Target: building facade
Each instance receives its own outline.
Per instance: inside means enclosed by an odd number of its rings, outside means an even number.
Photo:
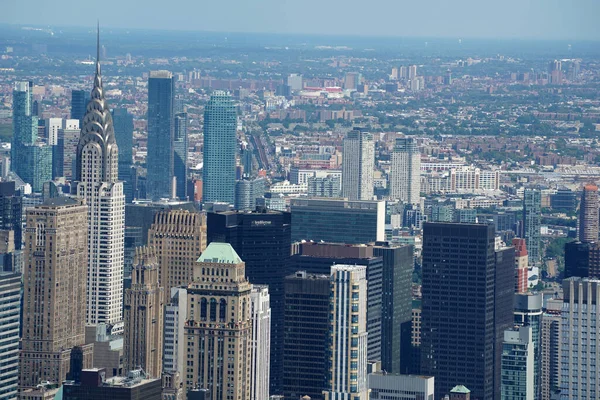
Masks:
[[[528,326],[531,330],[531,336],[534,360],[533,366],[534,366],[533,386],[535,390],[533,394],[533,399],[536,400],[540,398],[540,389],[541,385],[540,380],[541,350],[541,336],[543,308],[542,309],[543,298],[541,293],[516,293],[514,300],[514,321],[516,326]]]
[[[278,394],[281,390],[283,350],[282,351],[283,335],[283,285],[291,252],[291,232],[290,213],[260,210],[253,212],[236,212],[208,213],[207,219],[208,231],[208,242],[229,243],[245,262],[246,276],[251,283],[257,285],[268,285],[269,290],[271,313],[271,355],[270,371],[271,391]]]
[[[322,391],[326,389],[326,377],[328,369],[328,363],[325,351],[328,338],[330,282],[329,275],[310,274],[303,271],[299,271],[285,278],[284,325],[284,332],[283,347],[285,356],[283,360],[283,392],[285,400],[295,400],[308,395],[314,400],[319,400],[323,398]]]
[[[342,197],[352,200],[373,200],[374,185],[373,181],[375,160],[374,151],[374,139],[371,133],[357,129],[349,132],[343,141],[342,185]]]
[[[536,398],[535,394],[538,388],[535,386],[534,371],[535,360],[534,359],[534,348],[532,336],[532,330],[530,326],[521,326],[516,328],[505,331],[502,350],[501,391],[501,400],[532,400]]]
[[[206,247],[207,241],[206,216],[200,213],[174,209],[159,212],[155,215],[154,222],[148,232],[148,246],[155,249],[159,264],[159,281],[166,293],[171,293],[171,288],[185,286],[193,281],[193,271],[197,260]]]
[[[529,262],[533,265],[539,265],[541,262],[541,191],[537,189],[527,189],[524,191],[523,214],[523,227],[522,237],[526,240]]]
[[[397,200],[416,205],[420,204],[420,188],[421,184],[420,169],[420,153],[417,145],[413,138],[396,138],[394,150],[391,155],[390,184],[390,199]]]
[[[378,372],[368,374],[368,385],[370,392],[369,398],[373,400],[434,400],[434,391],[435,377],[408,375],[404,375],[393,373]]]
[[[366,266],[340,265],[331,266],[330,285],[330,319],[329,323],[328,360],[327,388],[323,393],[325,400],[343,399],[368,400],[369,396],[367,378],[367,302],[367,295]]]
[[[271,312],[268,286],[260,285],[253,285],[250,298],[251,300],[252,332],[252,363],[250,372],[251,378],[251,400],[259,400],[269,398],[270,372],[270,342]]]
[[[599,229],[599,215],[598,186],[591,184],[586,184],[582,192],[580,207],[579,230],[579,241],[583,243],[596,242],[598,241]]]
[[[561,365],[560,400],[590,400],[598,398],[598,385],[600,381],[600,370],[596,366],[597,358],[596,336],[600,329],[600,319],[597,313],[597,308],[600,303],[600,281],[596,279],[574,277],[563,280],[563,298],[561,330]]]
[[[134,132],[133,115],[125,108],[115,108],[112,112],[116,141],[119,149],[118,164],[118,172],[119,180],[123,181],[124,191],[126,203],[131,203],[134,198],[134,183],[131,177],[131,169],[133,165],[133,130]]]
[[[147,170],[147,199],[158,200],[162,198],[173,199],[174,153],[173,149],[174,139],[174,109],[175,79],[170,71],[150,71],[148,83],[148,153],[146,162]]]
[[[188,195],[187,185],[188,181],[188,167],[187,163],[188,157],[188,145],[189,145],[187,128],[188,116],[186,112],[177,112],[174,116],[174,140],[173,144],[174,156],[174,165],[173,170],[176,181],[175,192],[176,197],[182,200],[188,200],[191,196]]]
[[[184,288],[172,288],[169,303],[165,305],[164,318],[163,355],[163,370],[170,373],[177,373],[182,377],[185,371],[185,364],[186,348],[184,340],[184,328],[187,317],[187,290]]]
[[[71,119],[79,120],[81,124],[86,113],[86,107],[89,99],[88,94],[85,90],[71,90],[71,111],[70,115]]]
[[[118,148],[116,142],[111,115],[108,104],[104,97],[99,57],[98,55],[92,92],[82,124],[81,134],[77,148],[76,173],[76,195],[84,200],[88,207],[88,254],[87,311],[86,322],[93,325],[102,322],[112,324],[122,320],[124,246],[125,198],[123,192],[123,183],[118,180]]]
[[[53,147],[53,177],[64,177],[69,180],[73,180],[75,176],[75,170],[76,152],[80,134],[79,119],[75,120],[61,120],[64,122],[57,132],[57,145]]]
[[[292,219],[292,241],[298,241],[307,240],[353,244],[367,243],[384,240],[385,228],[385,201],[351,201],[336,199],[292,199],[291,203]]]
[[[188,287],[188,322],[185,327],[185,341],[187,345],[187,367],[184,376],[184,388],[188,390],[194,388],[207,389],[211,400],[249,400],[251,395],[252,321],[250,306],[251,285],[245,278],[245,265],[230,244],[212,242],[202,254],[194,271],[194,280]]]
[[[159,378],[163,369],[163,328],[164,306],[164,290],[159,284],[159,273],[158,262],[155,249],[146,247],[139,247],[136,251],[132,273],[132,287],[125,291],[124,312],[124,368],[126,372],[141,368],[151,377]]]
[[[561,315],[562,301],[559,301],[556,309],[547,308],[542,318],[541,340],[540,385],[541,399],[550,399],[552,395],[558,392],[560,387],[561,353],[560,349],[561,341]]]
[[[485,400],[500,399],[501,351],[504,331],[513,326],[514,268],[514,247],[495,249],[495,230],[491,224],[424,223],[422,265],[421,362],[421,373],[436,377],[436,398],[442,398],[459,381],[471,389],[473,397]]]
[[[211,96],[210,100],[205,109],[204,118],[204,146],[203,177],[203,202],[225,202],[234,205],[235,197],[235,172],[237,141],[237,114],[236,107],[230,95],[223,91],[215,91]]]
[[[81,201],[66,197],[51,198],[27,211],[25,239],[22,339],[22,348],[20,356],[20,389],[34,388],[42,381],[63,382],[71,368],[71,354],[74,347],[81,346],[84,350],[84,366],[90,367],[92,347],[85,346],[86,286],[88,251],[87,234],[87,206]]]
[[[2,298],[0,305],[0,365],[2,365],[2,369],[0,369],[0,398],[8,400],[17,400],[19,381],[19,345],[20,339],[19,335],[21,302],[21,274],[14,272],[6,272],[0,271],[0,298]]]

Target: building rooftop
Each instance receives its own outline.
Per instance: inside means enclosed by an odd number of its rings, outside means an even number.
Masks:
[[[460,393],[467,394],[471,392],[469,389],[462,385],[457,385],[449,392],[452,393]]]
[[[229,243],[211,242],[205,250],[197,261],[200,262],[216,263],[237,264],[242,262],[241,258],[238,255]]]
[[[74,205],[82,205],[81,201],[70,197],[64,196],[60,196],[62,197],[57,197],[46,199],[41,205],[41,206],[46,207],[56,207]]]

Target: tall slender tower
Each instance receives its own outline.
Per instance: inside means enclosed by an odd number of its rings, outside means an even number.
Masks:
[[[175,80],[172,73],[168,71],[151,71],[148,83],[148,143],[147,172],[147,197],[154,200],[173,197],[172,185],[173,173],[174,105]]]
[[[252,347],[251,285],[245,277],[245,265],[230,244],[212,242],[199,259],[194,271],[194,281],[188,287],[188,318],[185,328],[185,343],[187,343],[187,368],[185,374],[184,388],[188,390],[195,387],[209,390],[209,400],[251,400],[251,370]]]
[[[77,147],[76,194],[88,204],[88,243],[89,249],[87,295],[87,310],[86,323],[91,324],[105,323],[112,324],[122,320],[125,200],[123,189],[123,183],[118,180],[118,148],[115,137],[111,113],[104,97],[99,56],[100,49],[98,28],[96,69],[93,88],[83,121],[79,142]]]
[[[203,202],[226,202],[234,205],[235,199],[235,176],[236,150],[237,146],[236,137],[237,118],[235,105],[230,95],[223,91],[214,91],[205,109],[204,118],[204,150],[203,173]]]
[[[62,382],[66,378],[72,364],[71,357],[73,348],[80,345],[83,349],[84,367],[91,368],[92,346],[85,346],[85,330],[86,266],[88,250],[87,241],[87,208],[81,200],[66,197],[50,198],[42,204],[28,210],[25,236],[22,345],[19,371],[21,388],[34,388],[42,381]]]
[[[395,147],[391,157],[390,184],[390,197],[394,200],[398,200],[415,205],[420,204],[420,153],[417,145],[412,138],[396,138]]]
[[[269,398],[269,387],[270,381],[269,377],[270,363],[270,345],[271,311],[268,285],[253,285],[251,295],[251,313],[253,322],[252,325],[253,332],[252,339],[252,352],[251,381],[251,400],[259,400]]]
[[[354,129],[347,134],[343,141],[342,187],[342,196],[351,200],[372,200],[373,196],[374,188],[373,178],[374,174],[374,142],[372,134],[359,129]]]
[[[185,112],[180,112],[175,114],[174,121],[174,175],[176,179],[176,197],[182,200],[186,200],[188,196],[187,190],[188,172],[187,164],[188,154],[187,113]]]
[[[367,291],[366,266],[332,265],[330,282],[331,292],[330,296],[329,347],[329,365],[327,390],[323,392],[325,400],[341,399],[368,400],[367,369]]]
[[[171,293],[172,287],[187,286],[193,279],[193,270],[197,260],[206,247],[206,218],[203,214],[181,210],[171,210],[158,212],[148,233],[148,245],[155,248],[160,267],[159,280],[166,293]]]
[[[125,322],[124,359],[124,370],[129,371],[140,368],[152,377],[159,378],[162,371],[163,349],[163,325],[164,291],[159,285],[158,263],[155,250],[147,247],[136,248],[136,252],[132,274],[132,287],[126,290],[125,297],[124,318]]]
[[[582,194],[580,206],[579,233],[579,241],[583,243],[597,242],[599,233],[599,211],[598,188],[596,185],[590,184],[584,186]]]
[[[525,189],[524,194],[523,217],[523,232],[522,237],[526,239],[527,249],[530,263],[533,265],[539,265],[541,262],[541,191],[537,189]]]

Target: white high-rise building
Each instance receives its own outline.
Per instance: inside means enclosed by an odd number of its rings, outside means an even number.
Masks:
[[[110,110],[104,97],[99,58],[99,37],[98,39],[98,51],[93,89],[82,124],[81,134],[77,148],[77,163],[76,167],[77,195],[84,200],[88,206],[88,242],[89,250],[87,288],[87,304],[86,323],[92,325],[102,323],[113,324],[122,320],[124,248],[125,197],[123,191],[123,183],[118,180],[118,150]]]
[[[374,165],[375,161],[374,152],[374,139],[372,134],[359,129],[356,129],[349,132],[343,141],[342,185],[342,197],[352,200],[372,200],[374,189]]]
[[[561,371],[560,396],[561,400],[587,400],[598,399],[600,395],[600,369],[597,364],[600,357],[598,353],[597,338],[600,333],[600,316],[598,312],[598,306],[600,302],[600,280],[575,277],[563,280],[563,296],[561,340]]]
[[[49,145],[57,145],[58,139],[58,130],[62,128],[63,122],[63,118],[47,118],[45,121],[45,133],[47,141]]]
[[[185,355],[184,328],[187,317],[187,290],[184,288],[171,288],[171,299],[169,303],[165,305],[164,319],[163,330],[164,328],[163,345],[163,367],[164,371],[171,372],[178,371],[181,377],[184,375]]]
[[[343,399],[348,400],[368,400],[367,363],[367,291],[366,265],[332,265],[330,279],[331,285],[330,309],[331,309],[329,349],[329,380],[327,384],[327,390],[323,391],[325,400]]]
[[[252,330],[253,328],[252,341],[252,361],[250,373],[251,377],[251,382],[250,384],[251,392],[250,400],[264,400],[269,398],[270,370],[270,352],[271,318],[270,297],[267,285],[253,285],[250,298],[251,302]]]
[[[5,272],[0,270],[0,297],[3,299],[0,303],[0,326],[2,326],[2,336],[0,336],[0,364],[3,368],[0,371],[0,399],[13,400],[18,399],[19,369],[19,333],[21,302],[21,274],[17,272]]]
[[[420,204],[421,179],[420,178],[420,153],[417,145],[412,138],[396,138],[395,147],[391,157],[390,182],[390,198],[394,200],[399,200],[405,203],[416,205]]]

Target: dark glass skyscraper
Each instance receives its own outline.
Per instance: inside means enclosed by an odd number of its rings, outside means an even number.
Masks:
[[[16,250],[20,250],[22,246],[22,216],[23,208],[21,196],[16,193],[14,181],[10,181],[6,182],[0,182],[0,230],[10,230],[14,231],[14,247]]]
[[[204,118],[204,147],[203,170],[203,202],[226,202],[233,205],[235,201],[235,171],[237,140],[236,132],[237,126],[237,118],[236,107],[230,95],[223,91],[215,91],[205,109]]]
[[[148,152],[146,161],[147,173],[147,198],[154,200],[165,198],[172,198],[173,160],[174,122],[174,105],[175,79],[170,71],[151,71],[148,83]]]
[[[420,362],[412,358],[411,349],[412,297],[412,275],[414,267],[414,247],[410,245],[403,246],[390,244],[386,242],[377,242],[373,249],[373,255],[383,259],[382,287],[381,334],[381,355],[382,369],[390,373],[399,373],[406,374],[410,373],[411,364]]]
[[[213,213],[208,213],[207,220],[207,243],[222,242],[229,243],[244,262],[246,266],[246,275],[251,284],[268,285],[271,304],[271,363],[270,367],[271,393],[281,393],[282,388],[283,332],[283,285],[291,251],[291,218],[289,213],[269,211],[239,213],[235,212]]]
[[[71,119],[76,119],[80,121],[80,126],[82,125],[84,114],[85,116],[87,103],[89,99],[89,94],[84,90],[72,90],[71,95]]]
[[[119,150],[118,171],[119,180],[124,181],[124,192],[127,203],[131,203],[133,199],[133,195],[134,191],[133,184],[131,177],[132,172],[131,169],[133,162],[133,153],[132,149],[133,145],[133,132],[134,128],[133,121],[133,116],[128,112],[126,108],[115,108],[112,112],[115,136]]]
[[[329,275],[317,274],[309,274],[304,271],[299,271],[285,278],[284,323],[283,393],[286,400],[297,400],[307,395],[313,400],[319,400],[323,398],[322,391],[326,389],[327,361],[326,347],[328,335],[330,289]]]
[[[188,154],[187,114],[186,112],[185,112],[175,113],[174,122],[174,142],[173,146],[174,150],[174,175],[176,178],[176,196],[182,200],[186,200],[188,196],[187,192],[188,170],[187,164]]]
[[[504,332],[513,325],[514,274],[514,247],[495,248],[495,231],[493,225],[449,223],[425,223],[423,237],[421,341],[421,374],[435,376],[435,398],[441,398],[459,383],[470,389],[472,397],[483,400],[500,400],[501,353]]]

